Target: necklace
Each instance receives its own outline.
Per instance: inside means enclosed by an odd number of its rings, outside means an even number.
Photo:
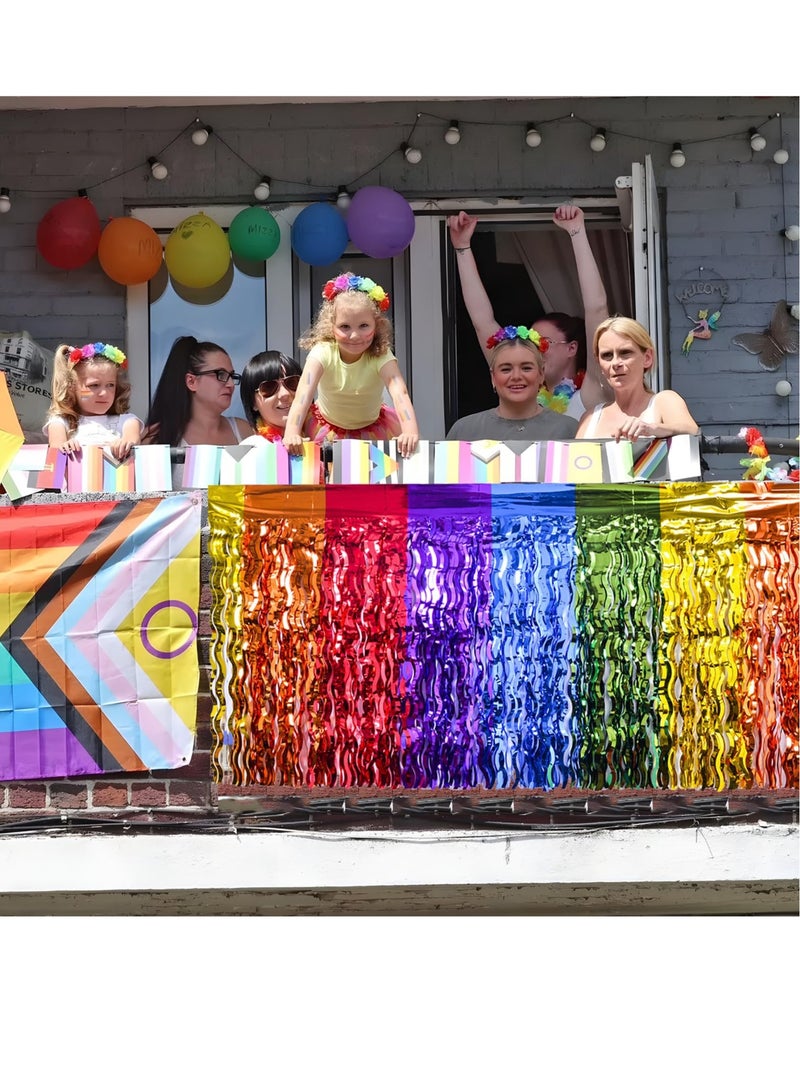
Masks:
[[[571,398],[577,388],[577,384],[569,379],[562,379],[551,392],[544,385],[540,388],[537,398],[538,404],[544,408],[561,413],[566,412]]]
[[[270,440],[278,440],[283,438],[283,434],[280,429],[268,424],[259,418],[257,426],[258,434]]]
[[[535,417],[521,418],[523,419],[503,417],[496,409],[494,412],[496,417],[499,421],[503,422],[509,431],[515,431],[521,433],[525,431],[529,423]],[[519,420],[519,424],[514,422]]]

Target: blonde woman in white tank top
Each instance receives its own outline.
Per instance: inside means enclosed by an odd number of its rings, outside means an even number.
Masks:
[[[614,316],[600,323],[594,335],[593,349],[604,378],[614,395],[614,400],[584,414],[578,428],[576,439],[590,438],[637,439],[644,436],[665,437],[677,434],[697,434],[699,429],[682,397],[673,390],[664,390],[654,394],[647,385],[647,376],[655,362],[655,350],[647,331],[636,321],[628,317]]]

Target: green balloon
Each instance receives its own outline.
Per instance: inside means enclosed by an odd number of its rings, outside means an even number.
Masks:
[[[231,222],[228,233],[228,240],[231,252],[236,256],[251,261],[266,261],[274,254],[280,244],[280,227],[269,211],[259,206],[254,206],[241,211]]]

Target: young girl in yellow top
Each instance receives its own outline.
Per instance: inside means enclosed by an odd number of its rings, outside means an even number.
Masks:
[[[290,454],[303,453],[301,434],[304,423],[310,438],[318,442],[340,438],[397,439],[399,453],[406,457],[416,450],[419,434],[415,412],[391,345],[392,326],[384,314],[390,304],[387,293],[371,279],[346,272],[324,284],[322,304],[312,327],[297,343],[309,350],[301,381],[286,424],[283,441]],[[384,386],[391,396],[394,409],[382,401]]]

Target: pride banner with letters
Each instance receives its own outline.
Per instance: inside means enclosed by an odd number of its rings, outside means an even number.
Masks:
[[[463,484],[542,483],[576,484],[622,483],[638,480],[682,480],[699,479],[701,475],[699,437],[686,435],[664,439],[622,440],[516,441],[420,441],[414,454],[407,458],[399,456],[396,441],[339,440],[333,444],[331,481],[335,484]]]

